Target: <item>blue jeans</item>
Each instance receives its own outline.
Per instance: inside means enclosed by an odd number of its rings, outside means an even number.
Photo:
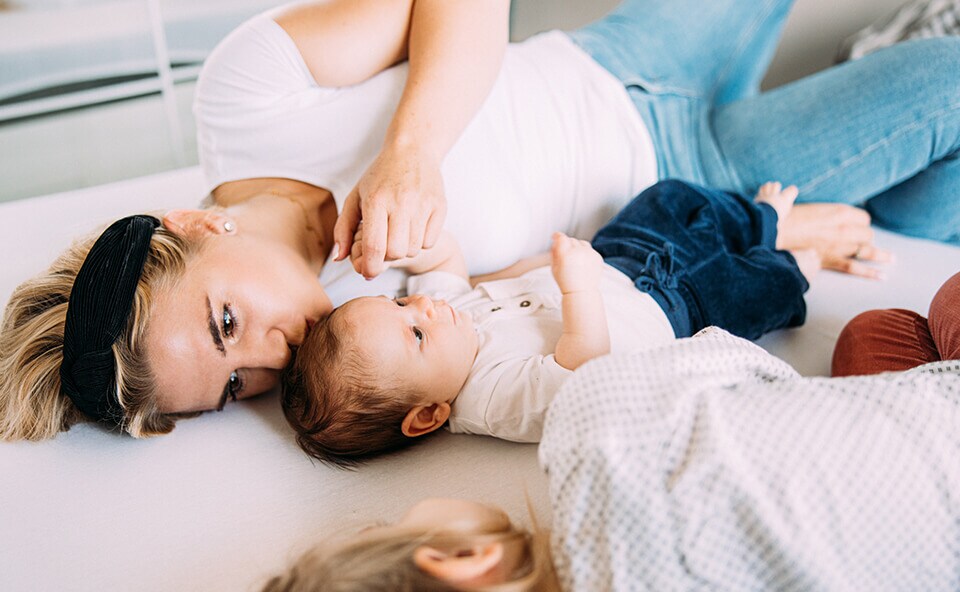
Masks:
[[[758,86],[773,54],[793,0],[626,0],[611,14],[570,34],[577,44],[622,81],[651,134],[658,154],[659,178],[678,178],[751,196],[762,183],[773,179],[800,187],[800,202],[841,202],[865,206],[877,224],[907,234],[960,244],[960,37],[909,41],[761,94]]]
[[[665,312],[678,337],[689,337],[704,327],[715,325],[747,339],[755,339],[772,330],[804,323],[806,310],[803,294],[809,286],[789,252],[775,250],[777,215],[768,204],[756,204],[739,195],[701,187],[675,180],[660,181],[636,197],[595,235],[591,243],[608,264],[624,272],[640,290],[649,293]]]

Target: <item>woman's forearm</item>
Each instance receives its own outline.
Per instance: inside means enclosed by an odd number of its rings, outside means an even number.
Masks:
[[[408,80],[385,139],[384,149],[404,149],[413,146],[421,153],[440,163],[486,98],[499,73],[508,39],[509,17],[509,0],[414,0],[410,25],[408,50],[409,68]]]

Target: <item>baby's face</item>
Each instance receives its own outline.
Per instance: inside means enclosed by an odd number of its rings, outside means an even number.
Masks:
[[[388,380],[412,386],[417,392],[426,394],[430,403],[450,402],[458,394],[466,380],[478,350],[478,338],[469,315],[461,314],[442,300],[434,300],[421,294],[393,300],[383,297],[360,298],[347,303],[343,320],[351,335],[352,342],[375,367],[378,374]]]

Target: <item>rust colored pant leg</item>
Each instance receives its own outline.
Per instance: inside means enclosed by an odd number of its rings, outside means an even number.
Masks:
[[[835,348],[832,363],[832,376],[866,375],[890,371],[901,371],[941,359],[928,326],[927,319],[915,312],[902,309],[869,310],[852,319],[842,330]],[[950,335],[960,347],[960,335],[955,332]]]
[[[960,272],[946,281],[932,300],[928,316],[930,332],[942,359],[947,360],[960,359]]]

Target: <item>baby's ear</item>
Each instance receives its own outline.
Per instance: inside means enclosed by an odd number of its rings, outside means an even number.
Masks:
[[[424,435],[434,431],[441,427],[446,422],[450,415],[451,411],[451,407],[449,403],[443,402],[417,406],[411,409],[403,419],[401,427],[403,434],[408,437],[416,437]]]

